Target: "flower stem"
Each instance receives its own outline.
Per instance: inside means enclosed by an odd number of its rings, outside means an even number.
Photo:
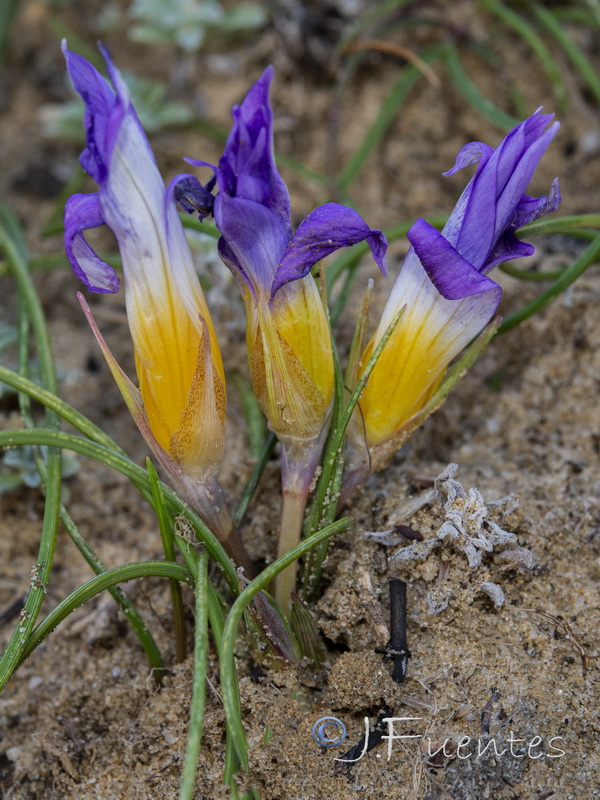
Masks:
[[[300,541],[302,532],[304,512],[308,491],[283,491],[283,505],[277,555],[278,559],[294,548]],[[276,576],[274,583],[274,597],[277,602],[286,613],[289,609],[291,592],[295,591],[298,565],[296,560]]]

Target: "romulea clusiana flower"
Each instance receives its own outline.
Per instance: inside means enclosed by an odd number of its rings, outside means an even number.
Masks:
[[[284,505],[278,554],[282,555],[299,542],[305,502],[324,446],[334,389],[334,370],[329,322],[317,284],[310,273],[317,262],[339,249],[366,240],[384,275],[387,240],[380,230],[370,228],[355,210],[330,202],[312,211],[292,232],[289,192],[276,167],[273,148],[273,114],[268,97],[274,69],[268,67],[239,106],[233,108],[233,124],[218,166],[214,167],[218,190],[214,202],[214,218],[221,235],[218,251],[238,282],[246,307],[246,338],[253,389],[271,428],[282,444],[282,478]],[[286,607],[294,581],[295,564],[277,578],[276,597]],[[206,190],[197,182],[197,205],[204,216],[207,202]],[[185,179],[185,206],[189,208],[193,189],[188,175]],[[206,162],[189,160],[194,164],[206,167]]]
[[[171,190],[166,189],[124,83],[107,52],[103,49],[112,87],[87,60],[62,45],[72,83],[85,102],[86,146],[80,157],[81,165],[100,187],[97,193],[73,195],[65,208],[65,249],[75,272],[90,291],[103,293],[119,291],[119,280],[113,268],[100,259],[84,238],[84,230],[106,224],[116,236],[123,265],[127,317],[133,342],[139,390],[118,366],[93,320],[83,297],[81,303],[134,420],[157,458],[239,565],[250,566],[250,561],[236,530],[216,476],[224,451],[226,392],[222,360],[213,325],[193,264],[192,258]]]
[[[535,247],[516,238],[515,229],[556,209],[560,201],[558,181],[553,182],[548,196],[533,198],[525,193],[537,166],[559,128],[559,123],[538,111],[511,130],[496,149],[480,142],[472,142],[462,147],[448,176],[475,163],[478,167],[441,232],[419,218],[407,232],[411,247],[393,287],[375,333],[361,357],[364,365],[400,308],[404,311],[372,372],[360,401],[361,419],[372,466],[378,470],[436,407],[431,401],[443,380],[449,364],[482,330],[494,317],[502,294],[501,288],[487,274],[503,261],[533,254]]]

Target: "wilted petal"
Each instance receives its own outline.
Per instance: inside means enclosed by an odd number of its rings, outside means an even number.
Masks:
[[[474,141],[466,144],[460,150],[456,158],[455,163],[451,169],[441,174],[447,177],[452,176],[462,169],[475,164],[480,164],[481,168],[486,163],[494,152],[493,148],[481,142]]]
[[[190,214],[197,213],[200,220],[204,219],[213,214],[214,201],[215,197],[211,194],[216,182],[216,175],[205,185],[202,185],[196,177],[188,174],[183,174],[177,176],[172,180],[167,188],[167,198],[172,195],[185,211]]]
[[[72,196],[66,204],[64,221],[65,231],[65,248],[67,256],[75,273],[84,284],[92,291],[102,293],[112,293],[119,290],[120,282],[113,268],[101,259],[86,241],[82,232],[87,229],[98,227],[104,224],[104,219],[98,194],[78,194]]]
[[[387,239],[380,230],[371,229],[357,212],[344,206],[332,203],[328,203],[319,207],[313,211],[301,222],[288,247],[279,265],[271,293],[272,297],[286,283],[304,277],[319,260],[343,247],[348,247],[365,240],[369,244],[374,258],[384,275],[387,275],[386,261]]]

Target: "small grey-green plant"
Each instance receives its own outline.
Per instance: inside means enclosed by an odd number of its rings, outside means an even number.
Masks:
[[[214,36],[224,38],[254,31],[264,26],[267,20],[266,12],[260,5],[253,3],[241,3],[226,11],[217,0],[134,0],[129,13],[135,22],[128,32],[131,40],[152,44],[163,43],[174,44],[187,52],[195,52],[199,50],[207,37]]]

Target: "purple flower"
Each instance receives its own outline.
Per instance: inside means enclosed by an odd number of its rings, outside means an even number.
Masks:
[[[332,252],[365,240],[369,243],[374,257],[384,274],[387,241],[381,231],[371,229],[355,210],[329,202],[313,211],[292,231],[288,190],[276,168],[273,147],[273,117],[268,96],[274,70],[270,66],[248,93],[241,105],[233,109],[233,125],[216,172],[218,191],[214,201],[214,218],[221,234],[219,248],[220,256],[236,277],[246,304],[248,351],[253,388],[268,422],[282,443],[282,471],[284,505],[279,554],[287,552],[299,539],[304,505],[326,434],[334,386],[333,354],[328,320],[317,285],[310,273],[312,266]],[[292,567],[277,577],[275,595],[285,608],[294,582]],[[200,191],[199,208],[206,208],[205,195]]]
[[[524,194],[538,164],[560,125],[539,111],[514,128],[495,150],[479,141],[465,145],[459,153],[454,166],[446,175],[450,175],[467,166],[477,164],[477,171],[465,189],[441,233],[422,219],[417,220],[408,233],[411,247],[388,300],[375,335],[363,354],[363,364],[400,309],[405,310],[371,375],[360,404],[370,450],[381,448],[386,457],[423,421],[424,410],[443,379],[448,365],[494,316],[501,297],[501,288],[486,273],[505,260],[533,254],[533,246],[518,240],[514,233],[517,228],[556,209],[560,201],[558,182],[554,181],[547,197],[534,198]]]
[[[217,170],[219,193],[215,200],[214,217],[221,234],[220,247],[223,258],[255,296],[265,292],[272,299],[281,287],[306,276],[317,261],[341,247],[349,246],[366,239],[378,264],[385,274],[385,256],[387,242],[381,231],[370,229],[358,213],[347,207],[332,203],[321,206],[306,217],[293,235],[291,225],[289,193],[276,168],[273,150],[273,117],[269,99],[269,91],[274,69],[269,67],[251,89],[241,105],[233,109],[233,125]]]
[[[281,437],[311,441],[320,436],[328,414],[333,390],[333,364],[328,321],[315,283],[309,272],[317,262],[337,249],[367,240],[384,275],[387,241],[381,231],[371,229],[355,210],[331,202],[313,210],[292,233],[288,190],[275,165],[273,146],[273,115],[268,98],[274,68],[268,67],[240,105],[233,108],[233,124],[223,154],[215,171],[219,190],[214,200],[214,217],[220,232],[219,253],[236,278],[247,306],[247,340],[254,389],[272,429]],[[197,206],[203,213],[207,206],[206,189],[198,184]],[[189,176],[185,176],[186,209],[190,200]],[[198,166],[206,163],[190,161]]]
[[[112,88],[89,62],[63,45],[69,76],[85,103],[86,146],[80,158],[82,166],[99,186],[98,193],[72,195],[65,208],[65,250],[76,274],[92,292],[117,292],[120,283],[113,269],[99,258],[84,238],[84,230],[106,224],[117,239],[123,265],[128,323],[133,341],[139,389],[127,378],[108,349],[82,297],[82,305],[113,374],[138,427],[158,459],[239,563],[249,564],[215,476],[223,456],[226,400],[224,371],[216,337],[173,197],[164,184],[122,78],[104,50]]]

